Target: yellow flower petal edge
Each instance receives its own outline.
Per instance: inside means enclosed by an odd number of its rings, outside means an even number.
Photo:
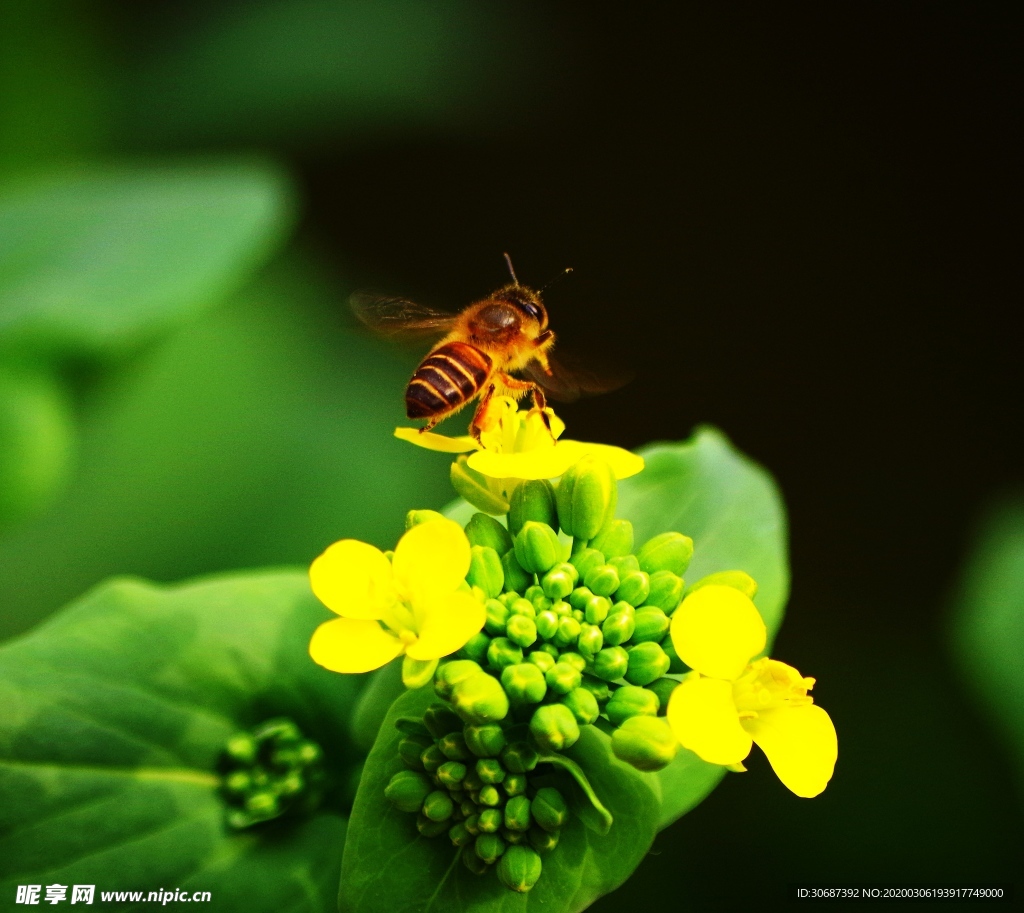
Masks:
[[[693,669],[707,676],[731,681],[739,677],[752,657],[764,650],[767,637],[767,630],[753,602],[744,594],[733,587],[718,585],[707,585],[696,590],[686,597],[673,615],[670,631],[674,647],[681,660]]]
[[[464,580],[469,569],[471,556],[470,546],[462,527],[453,521],[445,519],[436,519],[414,526],[403,535],[395,549],[392,565],[395,582],[404,601],[411,605],[415,613],[419,603],[430,603],[445,595],[453,593]]]
[[[416,428],[404,427],[397,427],[394,432],[394,437],[431,451],[450,453],[462,453],[479,449],[477,443],[471,436],[449,437],[432,432],[426,432]]]
[[[667,719],[676,737],[684,747],[692,751],[707,762],[726,766],[737,764],[747,757],[753,745],[751,737],[741,726],[732,695],[731,682],[701,676],[692,672],[671,694],[667,711]]]
[[[329,609],[346,618],[373,620],[381,618],[385,609],[397,599],[393,581],[391,564],[380,550],[358,540],[346,539],[333,544],[313,562],[310,568],[310,581],[313,592]]]
[[[316,663],[332,671],[344,673],[362,673],[381,667],[402,653],[404,646],[401,640],[383,629],[377,622],[344,618],[338,618],[323,623],[315,630],[309,646],[310,655]]]
[[[407,647],[407,656],[419,660],[434,660],[451,654],[462,648],[468,640],[482,629],[486,621],[486,609],[479,600],[470,594],[457,592],[437,601],[425,608],[423,621],[420,627],[418,640]]]
[[[774,771],[785,786],[798,796],[806,798],[817,796],[823,791],[833,775],[838,753],[837,734],[831,719],[824,709],[814,703],[793,707],[781,706],[759,712],[756,718],[744,720],[742,725],[766,755]]]

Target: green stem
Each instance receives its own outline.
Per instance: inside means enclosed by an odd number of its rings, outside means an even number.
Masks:
[[[610,828],[614,820],[611,814],[600,801],[592,787],[585,773],[579,764],[569,758],[559,754],[542,754],[539,758],[539,763],[550,763],[565,770],[573,777],[584,792],[595,810],[600,816],[606,830]]]

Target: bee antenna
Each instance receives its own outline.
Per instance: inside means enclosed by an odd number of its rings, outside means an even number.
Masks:
[[[503,255],[507,264],[510,273],[514,283],[518,287],[519,283],[514,270],[510,256],[506,251]]]
[[[538,291],[543,292],[549,287],[557,281],[572,273],[574,269],[570,267],[565,269],[547,283]]]

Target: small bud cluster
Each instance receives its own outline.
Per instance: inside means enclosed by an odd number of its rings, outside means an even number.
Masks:
[[[324,787],[324,774],[322,752],[318,744],[304,738],[296,724],[287,718],[275,718],[265,722],[250,732],[238,732],[230,737],[220,759],[222,795],[228,807],[226,821],[230,828],[239,830],[292,813],[305,813],[313,810],[321,803]]]

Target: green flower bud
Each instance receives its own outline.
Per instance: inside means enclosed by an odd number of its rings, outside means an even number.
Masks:
[[[476,772],[475,765],[467,769],[467,772],[462,784],[463,789],[472,792],[479,791],[484,785],[483,781],[481,780]]]
[[[417,816],[417,829],[421,835],[430,838],[436,837],[446,833],[449,829],[451,825],[450,819],[446,819],[438,821],[430,819],[422,813]]]
[[[616,480],[611,468],[603,459],[587,454],[561,476],[556,493],[557,510],[562,530],[577,539],[590,541],[613,518],[618,496]]]
[[[554,487],[546,480],[530,480],[518,484],[511,495],[508,517],[509,529],[513,535],[517,534],[528,521],[539,522],[557,529],[558,522]]]
[[[578,724],[585,725],[595,723],[600,713],[599,707],[595,696],[587,688],[580,686],[569,693],[562,699],[562,703],[571,711]]]
[[[544,597],[543,588],[538,584],[533,584],[526,589],[523,594],[523,598],[533,603],[533,601],[539,597]]]
[[[755,580],[748,574],[742,571],[734,570],[713,573],[704,577],[687,587],[684,593],[684,597],[696,590],[707,585],[720,585],[729,586],[739,590],[752,600],[756,595],[758,586]]]
[[[514,774],[510,773],[506,777],[502,784],[502,786],[507,795],[511,797],[525,795],[528,786],[527,779],[525,774]]]
[[[533,577],[519,564],[514,548],[501,557],[506,590],[521,593],[533,583]]]
[[[534,614],[551,609],[553,605],[552,599],[550,599],[542,593],[538,595],[535,595],[531,602],[534,609]]]
[[[658,711],[658,699],[656,694],[644,688],[631,685],[625,685],[614,691],[604,709],[610,721],[616,726],[620,726],[626,720],[635,716],[656,716]]]
[[[579,623],[582,625],[585,619],[585,615],[582,611],[574,609],[571,612],[572,617]]]
[[[240,770],[235,770],[226,776],[224,780],[224,787],[227,792],[237,794],[246,792],[252,785],[252,780],[250,776],[246,771]]]
[[[527,662],[506,667],[502,672],[501,681],[511,701],[515,704],[538,703],[545,697],[547,690],[544,674],[537,665]]]
[[[490,642],[490,637],[483,631],[481,631],[471,637],[456,655],[462,659],[469,659],[479,664],[486,661],[486,652]]]
[[[478,725],[504,719],[509,710],[508,698],[499,681],[489,674],[483,673],[460,682],[454,688],[451,699],[455,710],[465,722]]]
[[[534,850],[524,846],[511,846],[501,858],[497,868],[499,880],[508,888],[517,893],[524,894],[530,891],[536,884],[542,872],[542,862],[540,856]]]
[[[468,759],[470,755],[463,732],[459,731],[449,733],[440,739],[437,744],[443,755],[448,759],[452,761],[459,761]]]
[[[460,810],[464,817],[467,830],[475,836],[479,831],[479,815],[477,811],[478,807],[474,801],[465,797],[460,806]]]
[[[547,831],[539,827],[535,826],[528,831],[528,839],[531,846],[539,853],[544,854],[549,852],[557,846],[559,840],[560,834],[559,830]]]
[[[651,575],[662,570],[668,570],[680,577],[685,573],[693,554],[693,543],[691,538],[676,532],[666,532],[654,537],[646,543],[637,554],[641,569]]]
[[[225,753],[232,759],[242,764],[251,764],[256,761],[258,750],[257,742],[250,733],[239,732],[230,737],[225,747]]]
[[[518,796],[509,799],[505,806],[504,815],[504,826],[512,831],[524,832],[528,830],[532,822],[530,807],[530,800],[524,796]]]
[[[557,662],[565,663],[572,666],[582,673],[588,667],[588,660],[583,656],[577,652],[569,651],[564,651],[557,657]]]
[[[659,703],[658,716],[665,716],[667,711],[668,703],[672,693],[679,684],[678,680],[670,678],[662,677],[647,685],[646,688],[651,691],[658,697]]]
[[[583,624],[581,627],[581,632],[577,641],[578,649],[583,653],[590,656],[594,656],[602,649],[604,641],[603,634],[599,626],[591,624]]]
[[[546,573],[541,581],[545,596],[552,600],[560,600],[570,595],[574,588],[574,581],[572,575],[565,569],[573,566],[566,564],[561,564]]]
[[[434,688],[438,696],[447,700],[458,682],[482,672],[480,665],[472,660],[455,660],[439,665],[434,676]],[[447,733],[461,728],[461,724],[453,713],[442,705],[437,704],[430,707],[425,717],[429,716],[433,723],[426,723],[432,734],[431,724],[444,730],[434,736],[438,738]]]
[[[592,567],[588,570],[584,578],[585,585],[595,594],[601,596],[610,596],[619,588],[620,581],[618,572],[613,565],[606,564]]]
[[[525,598],[517,598],[508,605],[510,617],[519,616],[530,619],[535,619],[537,615],[538,611],[532,602]]]
[[[500,516],[508,512],[509,504],[501,495],[492,491],[487,477],[469,467],[467,455],[462,454],[451,464],[450,479],[452,486],[459,495],[479,510],[488,514]]]
[[[608,598],[602,596],[592,595],[587,601],[584,606],[584,615],[587,622],[593,625],[601,625],[608,616],[611,608],[611,604]]]
[[[490,807],[497,806],[501,800],[501,795],[495,786],[491,784],[487,784],[480,789],[478,798],[479,804]]]
[[[624,578],[627,574],[640,570],[638,559],[632,554],[608,558],[607,563],[615,568],[619,574],[620,578]]]
[[[481,758],[476,761],[475,768],[477,775],[484,784],[499,784],[504,780],[506,773],[500,761],[496,758]]]
[[[477,837],[475,841],[475,850],[477,855],[487,864],[492,864],[498,860],[505,851],[506,847],[504,842],[500,837],[495,834],[484,833]]]
[[[522,598],[517,591],[505,589],[507,590],[502,595],[498,597],[498,601],[509,610],[513,604]]]
[[[501,810],[494,808],[487,808],[480,812],[478,827],[481,833],[497,833],[503,822],[503,814]]]
[[[486,617],[485,626],[485,631],[493,637],[502,636],[506,633],[506,626],[510,613],[509,609],[496,599],[489,599],[485,604]]]
[[[454,811],[454,805],[448,793],[440,790],[435,790],[427,795],[423,802],[422,810],[425,817],[436,822],[447,821],[452,815]]]
[[[562,601],[557,601],[551,604],[551,609],[560,619],[566,617],[574,617],[574,611],[569,603]]]
[[[448,761],[439,767],[436,776],[441,785],[449,789],[457,789],[465,777],[467,770],[465,765],[457,761]]]
[[[477,854],[474,843],[463,847],[460,854],[460,858],[466,868],[474,874],[481,875],[488,871],[490,867],[488,863],[482,860]]]
[[[247,797],[244,804],[245,810],[251,818],[257,821],[268,820],[277,816],[281,810],[278,798],[271,791],[262,791],[251,794]]]
[[[506,827],[502,827],[500,834],[507,844],[512,846],[516,846],[527,842],[527,834],[524,832],[513,831]]]
[[[632,647],[628,650],[629,659],[628,668],[624,677],[630,684],[640,686],[647,685],[669,672],[670,660],[658,643],[650,642],[645,642]]]
[[[428,730],[435,739],[439,739],[450,732],[462,730],[462,723],[449,707],[440,703],[430,704],[424,713],[423,721]],[[484,674],[478,669],[475,674],[479,675]],[[458,665],[456,662],[448,665]]]
[[[579,739],[580,733],[579,726],[571,711],[562,704],[549,704],[539,707],[534,713],[530,722],[530,731],[534,739],[542,750],[557,752],[572,746]]]
[[[476,757],[498,757],[506,744],[505,732],[499,724],[487,724],[479,726],[466,726],[464,730],[464,736],[467,747]]]
[[[531,573],[544,574],[561,561],[563,547],[554,530],[546,524],[533,521],[528,521],[514,538],[514,548],[517,561],[527,571]]]
[[[455,810],[453,814],[453,820],[460,820],[465,817],[461,810],[461,804],[467,798],[465,790],[461,788],[461,784],[451,787],[447,787],[449,794],[452,799],[455,806]]]
[[[543,674],[555,665],[555,658],[549,653],[542,650],[536,650],[527,655],[527,661],[535,665]]]
[[[649,716],[635,716],[626,720],[612,733],[612,749],[615,756],[642,771],[656,771],[667,767],[675,757],[679,747],[679,743],[666,721]]]
[[[611,691],[608,682],[591,675],[584,675],[581,683],[581,687],[586,689],[594,696],[599,705],[603,704],[609,699]]]
[[[674,675],[683,673],[689,671],[689,668],[679,657],[671,637],[666,637],[661,644],[663,650],[670,659],[669,673]]]
[[[495,637],[488,648],[487,660],[490,666],[496,669],[503,669],[507,666],[523,662],[523,655],[522,648],[507,637]]]
[[[582,581],[590,570],[595,567],[602,566],[606,563],[604,554],[596,549],[588,547],[580,550],[575,554],[570,556],[569,563],[573,565],[577,570],[579,576],[579,580]]]
[[[627,603],[633,606],[641,605],[647,600],[650,592],[650,576],[642,571],[636,570],[628,573],[621,577],[620,585],[615,594],[616,599]]]
[[[433,787],[427,776],[415,771],[405,770],[397,773],[392,777],[385,789],[385,796],[395,807],[404,812],[419,812],[426,798],[431,792]]]
[[[560,652],[557,646],[552,643],[540,643],[534,652],[544,652],[549,655],[557,662]]]
[[[594,595],[586,586],[578,586],[573,589],[569,595],[568,600],[573,609],[585,610],[588,600]]]
[[[684,583],[681,577],[668,570],[654,572],[650,578],[649,594],[645,602],[645,606],[652,606],[660,608],[670,615],[678,606],[682,598]]]
[[[634,644],[649,642],[660,643],[669,631],[670,620],[662,609],[655,607],[638,610],[634,618],[635,626],[632,640]]]
[[[548,687],[557,694],[567,694],[581,684],[581,673],[574,666],[567,663],[558,662],[549,670],[544,675]]]
[[[426,773],[430,774],[434,774],[439,768],[447,760],[436,744],[432,744],[425,749],[421,755],[421,762]]]
[[[562,617],[559,621],[558,627],[553,639],[555,644],[564,647],[575,643],[581,631],[581,624],[572,617]]]
[[[484,546],[494,549],[499,555],[503,555],[512,549],[512,539],[507,529],[495,518],[479,512],[473,515],[465,527],[466,536],[472,546]]]
[[[504,768],[511,773],[522,774],[531,772],[537,766],[539,755],[535,748],[526,741],[518,741],[509,744],[502,752],[501,757]]]
[[[536,625],[538,633],[541,637],[547,640],[553,638],[558,629],[559,620],[559,616],[549,609],[538,614],[536,621]]]
[[[610,646],[602,649],[597,655],[594,660],[592,671],[595,676],[606,681],[617,681],[624,676],[628,667],[629,657],[627,653],[621,646]],[[605,622],[606,627],[612,618]],[[608,636],[606,629],[605,636],[607,642]]]
[[[454,846],[461,847],[466,846],[474,842],[474,836],[469,832],[464,823],[460,822],[451,827],[448,832],[448,836]]]
[[[591,542],[590,546],[600,551],[609,559],[629,555],[633,552],[634,538],[633,527],[629,521],[622,519],[613,519],[601,529]]]
[[[521,615],[513,615],[509,620],[506,626],[508,639],[522,648],[530,647],[537,639],[538,633],[536,624],[534,619]]]
[[[432,739],[427,736],[405,736],[399,741],[398,748],[399,756],[408,767],[417,770],[423,770],[421,755],[426,748],[434,744]]]
[[[539,789],[531,804],[531,812],[533,819],[540,827],[549,832],[560,830],[567,822],[569,815],[569,808],[562,794],[556,789],[552,787],[544,787]]]
[[[407,512],[405,520],[405,529],[408,530],[419,524],[440,519],[445,519],[444,515],[434,510],[411,510]]]
[[[487,598],[494,598],[501,594],[504,584],[504,572],[499,554],[492,548],[485,546],[472,546],[471,551],[471,562],[466,577],[467,582],[472,586],[479,586]]]

